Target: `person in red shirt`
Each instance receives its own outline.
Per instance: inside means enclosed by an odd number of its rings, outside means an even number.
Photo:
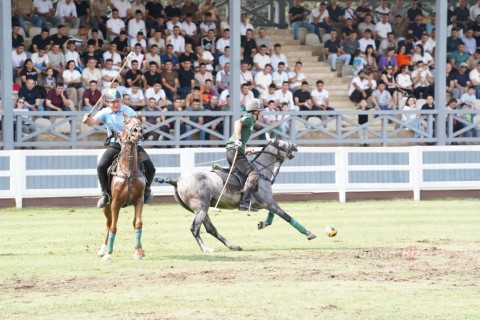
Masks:
[[[86,90],[83,95],[83,106],[82,110],[85,111],[90,111],[95,105],[99,100],[101,96],[101,92],[97,89],[97,81],[92,79],[89,83],[89,89]]]
[[[68,95],[64,90],[64,83],[58,82],[55,87],[48,92],[44,103],[45,107],[45,111],[75,111],[75,107],[73,102],[69,99]]]

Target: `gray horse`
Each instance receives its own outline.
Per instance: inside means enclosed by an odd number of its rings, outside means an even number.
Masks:
[[[191,226],[191,231],[203,252],[211,252],[215,250],[205,245],[200,235],[200,230],[202,223],[205,227],[206,231],[220,241],[231,250],[240,251],[242,248],[223,237],[214,226],[208,214],[209,207],[213,206],[223,209],[237,209],[241,196],[242,181],[234,174],[230,176],[228,185],[223,194],[222,192],[228,172],[218,170],[209,172],[197,172],[183,176],[176,180],[168,178],[155,178],[158,183],[169,183],[175,187],[175,197],[178,203],[188,210],[194,213],[195,217]],[[259,222],[258,228],[261,229],[271,224],[275,213],[289,223],[301,233],[307,236],[308,241],[317,237],[305,228],[278,206],[272,195],[272,185],[284,160],[293,158],[297,149],[296,144],[275,139],[270,141],[255,158],[252,163],[257,169],[261,177],[257,189],[253,194],[251,200],[251,207],[270,210],[267,220]]]

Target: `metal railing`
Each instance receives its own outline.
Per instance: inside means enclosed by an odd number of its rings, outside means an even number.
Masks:
[[[391,111],[379,111],[375,110],[363,111],[351,110],[353,111],[315,111],[279,112],[271,113],[280,116],[288,116],[270,125],[257,120],[250,144],[263,144],[270,138],[277,136],[281,139],[293,142],[302,146],[343,145],[368,144],[385,146],[415,144],[436,144],[435,122],[437,117],[437,110]],[[16,115],[14,140],[13,144],[15,148],[69,148],[74,149],[102,147],[106,132],[104,126],[88,127],[82,123],[83,112],[31,112],[27,114],[36,120],[24,119],[25,114]],[[230,135],[233,113],[229,111],[172,112],[143,112],[142,116],[166,116],[165,120],[153,125],[145,125],[145,133],[154,132],[158,134],[159,140],[148,140],[141,143],[146,147],[173,147],[224,146]],[[480,128],[479,110],[447,110],[446,129],[446,140],[448,144],[478,143],[477,132]],[[425,130],[417,125],[405,123],[401,119],[403,114],[416,114],[421,116],[426,125]],[[214,118],[203,124],[199,124],[189,119],[188,116],[200,116]],[[358,124],[358,115],[369,114],[369,121],[363,124]],[[201,130],[209,135],[209,140],[198,140],[198,134]],[[212,125],[224,124],[221,131],[212,129]],[[169,126],[168,130],[161,130],[165,125]],[[4,147],[3,134],[0,147]],[[21,129],[27,125],[26,133]],[[367,135],[366,141],[360,137]],[[189,126],[186,131],[185,125]]]

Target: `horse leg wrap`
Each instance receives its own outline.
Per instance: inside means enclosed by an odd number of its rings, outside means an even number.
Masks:
[[[271,225],[273,223],[273,219],[275,215],[275,213],[271,211],[269,211],[268,214],[266,221],[265,221],[267,225]]]
[[[108,253],[111,254],[112,254],[113,250],[113,247],[115,239],[115,234],[111,232],[109,232],[108,242],[107,247],[108,245]]]
[[[291,225],[301,233],[306,235],[307,234],[307,230],[299,223],[294,219],[292,218],[290,222]]]
[[[141,241],[142,234],[142,230],[141,228],[139,229],[135,229],[135,248],[142,248]]]

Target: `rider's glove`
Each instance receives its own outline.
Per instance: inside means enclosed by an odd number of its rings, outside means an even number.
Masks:
[[[242,141],[240,139],[236,139],[234,144],[236,148],[240,148],[242,145]]]

